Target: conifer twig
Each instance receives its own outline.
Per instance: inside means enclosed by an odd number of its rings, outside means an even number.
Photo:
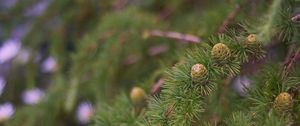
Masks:
[[[245,2],[238,5],[237,6],[235,9],[236,10],[234,10],[230,13],[229,14],[225,19],[222,24],[223,25],[220,25],[216,33],[219,34],[224,32],[229,24],[231,23],[229,22],[232,22],[239,13],[245,6],[247,4],[252,0],[249,0],[245,1]]]
[[[198,37],[194,35],[187,34],[183,34],[178,32],[168,31],[166,32],[158,30],[146,30],[145,32],[144,30],[143,36],[144,38],[153,37],[163,37],[172,39],[176,39],[176,40],[188,42],[193,43],[200,43],[201,41],[202,40]]]

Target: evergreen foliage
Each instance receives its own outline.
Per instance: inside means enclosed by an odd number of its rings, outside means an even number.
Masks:
[[[33,0],[27,2],[19,1],[14,6],[3,13],[0,8],[0,22],[7,25],[1,38],[7,37],[11,28],[21,20],[33,20],[30,25],[31,29],[20,39],[23,48],[31,48],[28,62],[22,64],[17,58],[13,58],[6,62],[10,67],[10,71],[0,76],[5,76],[6,82],[3,95],[0,88],[0,104],[10,100],[16,108],[11,118],[2,117],[0,107],[0,123],[9,126],[47,126],[80,125],[103,126],[193,126],[197,125],[214,126],[277,126],[300,125],[300,106],[299,99],[300,75],[298,61],[300,57],[300,24],[300,13],[299,0],[230,0],[226,1],[212,0],[168,0],[164,1],[154,0],[86,0],[64,1],[50,0],[47,9],[40,15],[32,19],[18,11],[25,11],[26,7],[35,5]],[[45,92],[40,101],[32,105],[24,105],[19,99],[23,91],[36,88],[42,88]],[[43,69],[43,62],[50,57],[55,59],[55,67],[49,71]],[[86,107],[84,113],[79,113],[82,106]],[[14,21],[10,23],[6,16]],[[9,17],[12,13],[16,17]]]

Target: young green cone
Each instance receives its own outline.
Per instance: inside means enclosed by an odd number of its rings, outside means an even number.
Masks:
[[[200,64],[197,64],[193,65],[191,69],[191,74],[190,72],[192,79],[192,81],[197,84],[203,84],[207,81],[208,77],[208,71],[204,65]]]
[[[246,51],[247,55],[248,55],[257,59],[261,59],[265,57],[265,52],[263,48],[262,43],[260,42],[255,34],[250,34],[244,41],[243,45]]]
[[[292,97],[289,93],[285,92],[283,92],[279,94],[275,99],[273,103],[273,105],[274,109],[280,112],[291,111],[293,107],[293,101]]]
[[[224,44],[222,43],[218,43],[214,45],[211,51],[211,53],[212,59],[218,62],[222,62],[220,63],[226,62],[228,61],[231,55],[230,49]]]

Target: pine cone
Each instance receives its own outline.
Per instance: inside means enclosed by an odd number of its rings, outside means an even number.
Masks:
[[[134,87],[131,91],[130,96],[132,103],[135,105],[143,103],[146,99],[147,96],[145,92],[142,88],[136,87]]]
[[[218,43],[214,45],[211,51],[211,55],[213,60],[215,60],[219,62],[224,62],[228,61],[231,55],[230,49],[224,44],[222,43]]]
[[[208,71],[204,65],[200,64],[197,64],[193,65],[191,69],[191,73],[192,81],[198,84],[202,84],[207,81],[208,77]]]
[[[274,109],[280,112],[289,111],[291,111],[293,107],[293,101],[292,97],[289,93],[285,92],[283,92],[279,94],[275,99],[273,105]]]

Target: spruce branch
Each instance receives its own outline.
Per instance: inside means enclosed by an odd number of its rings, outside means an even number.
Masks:
[[[183,41],[191,43],[200,43],[202,41],[201,38],[198,37],[194,35],[187,34],[183,34],[178,32],[168,31],[166,32],[158,30],[145,30],[143,34],[144,39],[145,38],[152,37],[161,37],[173,39],[180,41]]]
[[[154,115],[158,115],[158,112],[164,111],[169,114],[169,109],[170,105],[172,110],[171,114],[172,115],[168,114],[168,121],[171,125],[174,124],[190,125],[199,118],[199,114],[205,111],[204,107],[207,103],[204,102],[205,97],[211,94],[216,90],[217,84],[217,80],[226,78],[235,75],[239,73],[240,65],[247,60],[240,61],[243,53],[236,53],[244,50],[245,46],[239,42],[236,42],[237,38],[222,34],[216,37],[212,37],[210,40],[211,45],[204,43],[200,47],[193,50],[188,51],[187,56],[187,62],[180,64],[178,64],[167,72],[167,76],[163,85],[164,90],[163,88],[160,101],[168,106],[162,110],[158,111],[157,108],[154,110],[150,110],[151,115],[147,115],[152,122],[161,122],[157,118],[153,118]],[[258,52],[250,50],[255,48],[249,48],[249,52],[250,51],[254,53],[245,53],[245,55],[254,55]],[[150,107],[151,108],[159,105],[151,104]],[[161,123],[153,123],[155,125]]]
[[[28,106],[17,110],[12,122],[6,125],[22,125],[26,126],[39,125],[74,125],[72,111],[80,99],[87,99],[96,104],[94,124],[101,126],[185,126],[202,125],[211,126],[215,125],[242,126],[282,126],[294,120],[299,112],[299,96],[295,97],[300,89],[300,77],[290,77],[293,75],[300,76],[292,71],[300,57],[300,47],[297,51],[296,40],[292,42],[287,56],[283,65],[262,62],[267,67],[260,73],[256,74],[257,78],[251,80],[251,86],[247,89],[249,94],[242,99],[229,88],[231,79],[239,74],[243,64],[256,61],[268,61],[265,57],[265,48],[262,43],[274,44],[273,37],[276,43],[292,40],[298,35],[300,18],[299,14],[291,17],[290,4],[296,0],[268,0],[273,3],[262,24],[254,25],[256,32],[246,30],[242,33],[226,32],[227,27],[240,17],[245,9],[249,7],[258,12],[254,15],[246,14],[253,16],[260,16],[262,10],[266,10],[264,5],[260,6],[258,0],[248,0],[240,1],[236,8],[229,13],[225,19],[220,19],[231,5],[222,3],[210,12],[201,9],[205,14],[193,13],[196,4],[195,0],[176,0],[169,5],[158,0],[143,3],[141,7],[146,7],[138,10],[138,4],[132,9],[126,9],[127,5],[137,2],[134,0],[116,0],[115,3],[110,2],[111,9],[104,8],[115,12],[100,18],[101,23],[96,30],[86,34],[85,30],[93,28],[97,22],[85,23],[91,25],[81,30],[81,23],[76,24],[75,29],[78,33],[87,35],[78,44],[71,54],[71,60],[66,60],[68,66],[62,69],[55,78],[44,101],[34,106]],[[163,43],[168,39],[188,43],[196,47],[185,52],[185,58],[162,74],[162,69],[153,77],[147,76],[157,69],[157,56],[173,51],[174,47],[178,47],[178,43]],[[71,17],[77,17],[72,13],[77,12],[79,5],[79,22],[83,22],[84,18],[91,13],[93,9],[76,0],[75,10],[66,8],[74,3],[63,2],[62,7],[54,7],[55,12],[67,11],[67,17],[57,16],[68,28],[78,21]],[[173,31],[163,31],[155,29],[165,29],[162,25],[158,25],[157,20],[176,25],[176,29],[195,31],[204,36],[212,33],[211,29],[218,34],[208,39]],[[130,87],[136,82],[142,81],[146,78],[150,82],[140,83],[143,88],[135,88],[129,93],[122,93],[121,89]],[[165,8],[158,19],[160,15],[149,15],[143,12],[160,8]],[[170,58],[177,57],[173,53],[165,59],[168,63],[173,62]],[[188,19],[191,25],[182,25],[182,19]],[[183,14],[172,13],[177,9],[185,9]],[[58,55],[57,48],[60,42],[56,42],[55,47],[51,49]],[[39,24],[44,25],[49,18],[45,16]],[[77,40],[77,36],[73,36],[72,26],[72,35],[66,38]],[[198,21],[205,16],[206,21],[201,20],[199,25],[206,27],[198,27]],[[147,37],[157,37],[161,39],[154,39],[157,44]],[[221,27],[214,24],[222,20]],[[232,114],[231,118],[225,121],[223,119]],[[37,32],[33,32],[34,36],[42,36]],[[171,14],[170,20],[163,20]],[[59,59],[64,59],[66,55],[61,55]],[[35,31],[39,30],[39,25],[35,27]],[[40,37],[33,43],[39,43]],[[53,36],[42,33],[49,38]],[[86,14],[83,6],[88,9]],[[206,44],[201,40],[207,40]],[[50,13],[51,17],[56,16]],[[213,125],[206,122],[213,122]]]
[[[269,64],[260,72],[265,74],[261,77],[256,78],[257,81],[252,85],[254,86],[248,89],[249,95],[249,100],[252,105],[250,110],[256,114],[253,119],[257,122],[264,122],[269,119],[274,112],[277,114],[274,116],[281,118],[282,120],[281,121],[285,124],[292,121],[293,119],[292,114],[294,106],[295,91],[299,90],[298,89],[299,79],[298,77],[288,77],[282,78],[282,70],[279,64],[273,65]],[[261,119],[265,119],[266,120],[261,120]],[[274,123],[273,121],[272,124]]]

